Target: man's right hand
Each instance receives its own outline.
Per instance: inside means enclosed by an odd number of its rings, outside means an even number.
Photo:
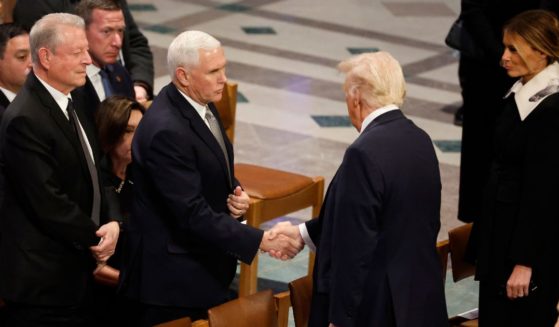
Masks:
[[[292,238],[286,235],[282,234],[277,234],[271,230],[265,232],[260,245],[261,250],[269,253],[275,257],[279,259],[286,260],[292,258],[300,252],[304,246],[304,242],[300,239]]]

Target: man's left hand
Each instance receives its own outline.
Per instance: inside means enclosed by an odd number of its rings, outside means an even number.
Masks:
[[[249,207],[250,199],[247,193],[243,191],[241,187],[237,186],[232,194],[229,195],[227,201],[227,206],[232,217],[238,218],[245,214]]]
[[[529,295],[529,286],[532,272],[532,268],[527,266],[519,265],[515,265],[506,285],[507,297],[511,299],[521,298]]]
[[[98,262],[106,262],[114,253],[116,245],[118,240],[120,229],[118,222],[114,221],[108,223],[103,225],[96,231],[96,235],[101,238],[101,240],[98,245],[90,247],[92,253]]]

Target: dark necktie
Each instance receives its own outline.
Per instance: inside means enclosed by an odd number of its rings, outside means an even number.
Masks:
[[[114,94],[110,79],[110,74],[111,74],[110,70],[105,67],[99,71],[101,78],[102,83],[105,94],[105,98],[109,97]]]
[[[227,166],[227,173],[228,177],[229,185],[232,186],[232,184],[229,161],[227,152],[222,134],[217,120],[207,105],[206,107],[206,112],[205,117],[209,124],[210,130],[214,136],[221,148],[225,158]]]
[[[74,109],[74,107],[71,98],[68,102],[67,111],[69,116],[69,120],[78,136],[83,153],[86,159],[88,169],[90,174],[91,180],[93,187],[93,202],[91,216],[92,221],[99,225],[100,221],[100,212],[101,198],[99,185],[97,171],[95,165],[91,156],[87,145],[87,141],[85,137],[82,133],[78,118]]]

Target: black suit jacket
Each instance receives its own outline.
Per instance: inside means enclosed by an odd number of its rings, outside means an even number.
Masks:
[[[423,326],[428,327],[448,326],[447,315],[440,265],[436,250],[437,235],[440,227],[440,196],[441,186],[437,159],[429,136],[410,121],[398,110],[385,113],[373,121],[347,150],[336,174],[329,186],[319,218],[306,223],[309,234],[317,247],[315,265],[312,310],[309,327],[327,327],[329,322],[346,327],[374,326],[391,327]]]
[[[99,241],[95,234],[97,227],[90,218],[92,206],[92,184],[85,157],[73,128],[55,101],[33,73],[29,75],[25,84],[5,114],[0,127],[0,166],[6,179],[5,197],[0,207],[0,297],[17,303],[37,305],[75,305],[83,300],[95,263],[89,249]],[[91,144],[95,158],[95,163],[99,162],[99,154],[94,125],[80,108],[80,98],[76,96],[76,112]],[[107,216],[107,205],[104,196],[101,219],[105,223]]]
[[[0,91],[0,123],[4,112],[10,103],[8,99],[2,91]]]
[[[107,69],[111,71],[111,74],[109,75],[110,83],[115,95],[125,96],[134,100],[135,96],[134,85],[129,73],[123,66],[117,63],[111,65],[107,65]],[[86,84],[73,92],[78,94],[84,97],[84,107],[87,114],[93,119],[101,101],[89,77],[86,77]]]
[[[154,72],[153,61],[153,56],[146,37],[140,31],[128,7],[126,0],[118,0],[123,9],[126,27],[125,35],[122,48],[125,65],[132,77],[133,81],[140,82],[148,89],[148,94],[151,96],[153,92]],[[13,13],[14,21],[29,30],[36,21],[46,14],[58,12],[73,12],[74,5],[80,0],[17,0]]]
[[[487,310],[482,313],[489,321],[491,317],[508,318],[513,310],[518,317],[532,317],[529,324],[535,326],[552,326],[558,315],[553,309],[559,300],[559,237],[559,209],[557,202],[559,195],[559,154],[556,150],[556,144],[559,137],[559,92],[546,98],[521,122],[513,95],[509,96],[496,129],[494,144],[496,151],[489,180],[484,191],[484,208],[482,218],[474,223],[470,243],[471,250],[475,250],[477,257],[476,277],[486,285],[485,292],[480,293],[483,303],[491,303],[497,292],[502,292],[516,264],[532,267],[532,282],[539,288],[526,299],[514,306],[503,305],[500,311],[497,307],[479,307]]]
[[[226,203],[227,196],[238,183],[229,184],[225,157],[216,140],[197,112],[171,83],[162,89],[140,123],[133,141],[132,178],[134,182],[134,197],[124,253],[125,257],[121,272],[120,289],[124,295],[144,303],[166,306],[204,309],[225,302],[229,298],[228,289],[235,274],[237,259],[247,263],[251,262],[257,251],[263,235],[262,231],[240,223],[229,215]],[[225,136],[230,165],[229,169],[233,173],[233,148]],[[211,103],[210,108],[219,121],[218,113]]]
[[[2,91],[0,91],[0,122],[1,124],[3,114],[9,104],[10,103],[8,99]],[[4,178],[0,167],[0,205],[1,205],[3,197],[4,191]]]

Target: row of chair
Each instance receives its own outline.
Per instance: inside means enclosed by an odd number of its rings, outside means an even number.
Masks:
[[[275,304],[274,297],[271,290],[266,290],[233,300],[212,308],[208,310],[208,320],[198,320],[193,322],[187,317],[156,325],[155,327],[239,327],[246,326],[249,321],[251,326],[272,327],[278,327],[278,309]]]

